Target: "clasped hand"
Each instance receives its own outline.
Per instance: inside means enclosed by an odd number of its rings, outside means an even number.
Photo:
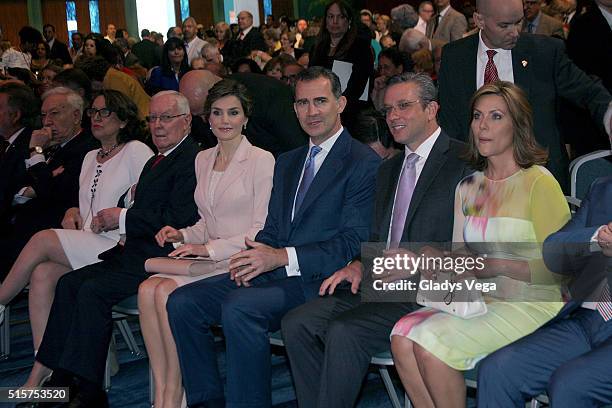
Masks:
[[[268,272],[277,268],[288,264],[288,255],[286,249],[282,248],[279,249],[245,238],[245,242],[247,249],[241,251],[230,258],[229,271],[230,269],[230,278],[236,282],[237,286],[243,285],[247,287],[250,286],[250,281],[263,273]]]
[[[602,251],[605,256],[612,257],[612,221],[602,227],[598,233],[596,238],[599,245],[602,249]]]
[[[96,215],[92,217],[91,228],[93,232],[98,233],[105,231],[109,231],[117,229],[119,226],[119,217],[122,209],[117,207],[107,208],[99,211]]]

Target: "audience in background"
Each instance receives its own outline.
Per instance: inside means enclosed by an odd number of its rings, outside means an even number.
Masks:
[[[149,95],[153,95],[162,90],[173,90],[178,91],[180,78],[189,70],[188,60],[186,47],[184,42],[176,38],[170,38],[164,45],[162,56],[162,61],[160,66],[153,68],[146,84],[147,91]]]

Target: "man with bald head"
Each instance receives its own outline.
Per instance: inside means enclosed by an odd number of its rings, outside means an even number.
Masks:
[[[525,91],[534,113],[534,130],[537,142],[549,151],[548,168],[564,188],[568,188],[568,158],[559,129],[559,120],[556,109],[560,97],[588,110],[597,123],[609,133],[612,114],[610,106],[611,96],[603,86],[580,70],[566,55],[563,42],[554,38],[522,33],[523,7],[521,0],[478,0],[477,5],[478,12],[473,15],[480,32],[448,44],[443,49],[441,68],[439,73],[440,111],[440,124],[452,137],[467,141],[470,99],[476,90],[484,84],[498,79],[515,83]]]
[[[204,115],[204,105],[209,91],[221,78],[206,70],[194,70],[186,73],[181,79],[179,86],[179,92],[187,98],[192,116],[191,131],[191,135],[201,148],[205,149],[213,147],[217,144],[217,140],[211,130],[207,119]]]
[[[253,15],[249,12],[244,10],[239,12],[237,17],[239,30],[240,30],[237,38],[229,42],[225,47],[231,47],[223,54],[228,57],[228,61],[225,62],[230,66],[239,58],[248,57],[253,50],[267,51],[267,47],[261,32],[253,27]]]

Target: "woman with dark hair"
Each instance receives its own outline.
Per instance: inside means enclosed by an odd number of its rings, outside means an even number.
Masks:
[[[146,84],[146,89],[149,94],[153,95],[160,91],[167,90],[179,91],[179,82],[183,75],[190,70],[188,62],[187,51],[185,47],[185,43],[179,38],[172,37],[167,40],[163,48],[161,66],[153,68],[149,79]]]
[[[103,51],[111,46],[111,43],[105,39],[99,34],[91,33],[85,37],[84,41],[83,52],[82,57],[93,57],[97,55],[103,55]]]
[[[253,60],[249,58],[240,58],[233,64],[232,69],[232,73],[249,73],[247,72],[253,73],[262,74],[263,72],[257,63]]]
[[[421,283],[435,280],[438,273],[450,273],[453,281],[466,285],[476,279],[493,287],[492,291],[485,293],[486,307],[483,314],[463,318],[429,307],[410,313],[397,322],[391,334],[391,344],[396,367],[406,391],[415,407],[465,407],[466,398],[463,371],[472,369],[482,359],[494,351],[534,331],[555,316],[563,305],[559,277],[548,270],[542,259],[542,243],[547,236],[561,228],[570,218],[569,209],[559,184],[544,165],[548,153],[537,145],[533,132],[532,111],[525,94],[519,87],[509,82],[496,82],[480,88],[471,100],[471,122],[467,156],[476,172],[462,180],[456,188],[453,239],[455,247],[451,254],[422,248],[428,259],[452,260],[457,267],[439,270],[421,270]],[[466,276],[461,276],[460,265],[466,266]],[[470,262],[478,267],[467,268]],[[451,302],[453,293],[449,291]]]
[[[392,157],[400,151],[400,146],[395,143],[387,125],[384,117],[374,114],[362,114],[358,117],[352,136],[357,140],[367,145],[378,154],[381,159],[386,160]]]
[[[35,351],[39,348],[53,301],[56,284],[60,277],[73,270],[99,261],[98,254],[114,247],[120,240],[119,230],[104,232],[99,231],[96,214],[102,209],[116,207],[120,197],[136,183],[145,164],[153,154],[150,148],[140,141],[144,139],[144,125],[138,118],[136,105],[119,91],[105,90],[96,96],[86,113],[91,119],[91,132],[101,145],[100,149],[90,151],[84,158],[79,179],[79,208],[68,208],[62,222],[63,229],[48,229],[36,233],[24,248],[0,287],[0,304],[8,304],[29,282],[29,310]],[[36,387],[51,370],[36,362],[24,387]]]
[[[42,41],[37,44],[34,55],[32,57],[31,66],[31,70],[35,75],[38,79],[40,73],[44,67],[46,67],[50,62],[49,55],[50,57],[50,48],[46,41]]]
[[[322,26],[312,53],[310,55],[309,66],[322,66],[333,70],[336,61],[350,64],[350,74],[343,94],[347,99],[347,106],[342,114],[344,123],[351,123],[365,102],[360,102],[361,94],[369,95],[366,86],[374,71],[374,55],[371,45],[371,31],[362,25],[350,6],[343,1],[334,0],[326,6]]]
[[[212,130],[218,141],[217,146],[199,153],[195,161],[197,185],[194,195],[201,219],[193,226],[179,230],[171,226],[163,227],[155,237],[160,247],[169,242],[183,245],[168,255],[173,256],[199,255],[209,257],[216,261],[223,261],[245,248],[245,237],[252,239],[264,227],[272,185],[274,162],[272,154],[259,148],[252,146],[242,132],[252,112],[252,101],[244,85],[234,80],[226,79],[217,83],[210,89],[204,107],[204,111]],[[182,380],[176,347],[169,325],[165,306],[169,295],[178,287],[201,280],[206,276],[194,277],[156,274],[140,285],[138,299],[142,332],[148,352],[155,382],[155,405],[165,407],[180,407],[183,392],[182,383],[188,388],[200,378],[186,378]]]

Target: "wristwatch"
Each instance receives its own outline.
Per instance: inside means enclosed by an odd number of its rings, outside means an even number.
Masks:
[[[40,146],[32,146],[34,147],[30,147],[29,152],[32,153],[43,154],[43,148]]]

